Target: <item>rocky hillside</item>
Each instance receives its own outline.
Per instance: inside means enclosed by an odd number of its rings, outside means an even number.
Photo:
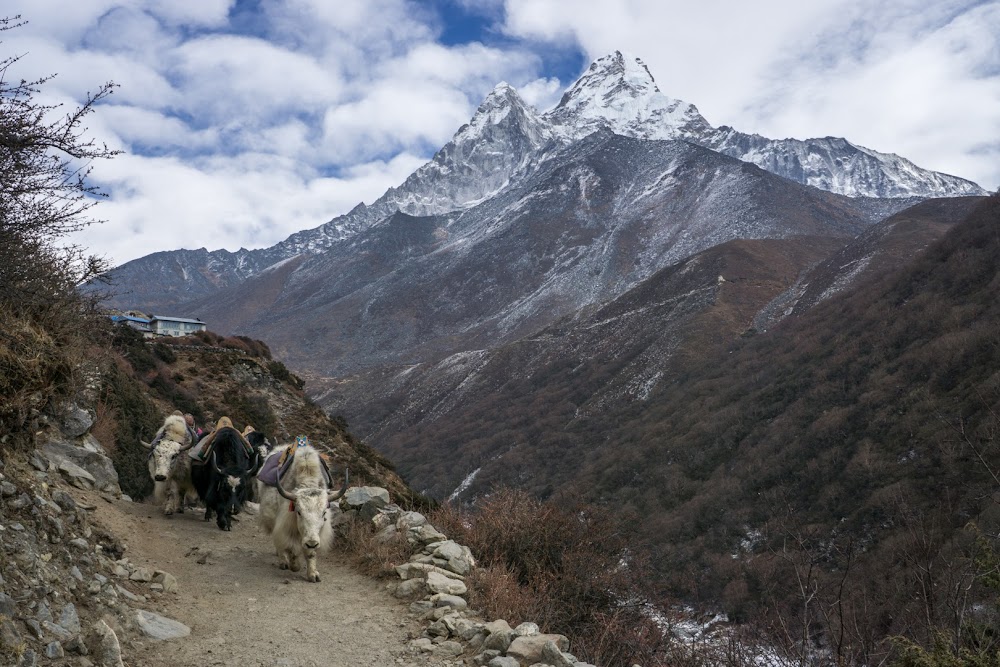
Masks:
[[[536,437],[557,436],[576,420],[595,415],[614,415],[647,398],[660,384],[669,383],[686,364],[716,356],[750,329],[755,312],[796,282],[802,272],[842,245],[841,239],[808,237],[784,240],[741,240],[724,243],[662,270],[614,301],[562,320],[509,344],[454,354],[436,362],[383,367],[330,382],[316,381],[318,401],[347,413],[360,433],[394,460],[414,487],[436,497],[473,498],[506,474],[519,477],[521,482],[543,488],[559,488],[579,469],[577,457],[566,458],[568,443],[552,449],[532,444]]]
[[[137,501],[150,492],[151,484],[139,438],[150,440],[165,415],[175,409],[191,412],[207,423],[228,415],[240,429],[251,423],[276,443],[285,443],[301,432],[330,454],[336,468],[349,467],[354,484],[382,486],[411,507],[418,499],[392,470],[388,461],[359,442],[342,425],[332,421],[302,394],[302,381],[270,358],[265,345],[249,339],[223,339],[207,333],[196,339],[149,343],[127,327],[115,328],[111,350],[92,358],[76,391],[53,401],[38,400],[30,417],[31,438],[18,439],[4,433],[0,470],[0,664],[32,667],[37,664],[120,665],[122,653],[128,654],[137,635],[162,639],[176,636],[182,626],[150,610],[157,596],[178,585],[170,573],[142,568],[125,553],[130,536],[112,533],[93,520],[97,504],[132,497]]]
[[[679,594],[719,602],[742,614],[774,593],[753,588],[775,562],[783,535],[809,536],[809,545],[852,544],[852,581],[863,588],[886,563],[901,563],[892,573],[895,583],[913,574],[902,559],[917,520],[933,533],[941,563],[969,537],[960,530],[971,519],[992,525],[996,511],[989,499],[994,480],[976,452],[992,461],[997,445],[996,307],[998,202],[996,198],[924,204],[896,218],[842,256],[857,257],[877,252],[886,257],[882,269],[762,332],[752,327],[760,311],[799,276],[794,267],[795,242],[733,242],[695,256],[587,316],[569,318],[534,335],[497,349],[453,356],[435,365],[399,368],[375,378],[358,377],[355,386],[390,386],[389,401],[366,405],[376,437],[414,486],[437,497],[479,497],[499,482],[526,488],[542,497],[573,487],[593,499],[649,517],[637,528],[657,551],[663,579]],[[345,381],[329,390],[346,402],[356,387]],[[826,563],[835,568],[844,566],[828,553]],[[826,277],[830,269],[803,274]]]
[[[804,313],[825,299],[861,283],[900,269],[969,214],[976,207],[982,204],[983,199],[974,197],[930,199],[889,217],[868,229],[822,262],[803,274],[791,288],[779,295],[755,317],[754,328],[764,331],[785,316]]]
[[[344,423],[333,421],[303,393],[304,381],[288,371],[282,363],[271,359],[266,344],[246,338],[222,338],[207,331],[191,337],[150,344],[126,327],[116,327],[115,350],[128,365],[124,371],[118,366],[107,375],[94,408],[101,416],[95,428],[107,446],[118,469],[135,475],[123,481],[122,488],[132,496],[148,493],[148,475],[145,470],[145,451],[138,443],[138,437],[148,441],[166,414],[175,409],[193,414],[197,423],[211,429],[220,417],[229,416],[239,430],[250,424],[276,444],[291,442],[298,434],[308,435],[311,441],[329,453],[336,467],[349,467],[353,481],[388,488],[395,497],[416,499],[394,471],[390,462],[349,433]]]

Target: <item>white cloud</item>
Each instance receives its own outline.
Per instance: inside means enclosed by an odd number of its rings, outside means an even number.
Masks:
[[[831,54],[824,62],[789,67],[788,77],[793,83],[780,95],[748,109],[768,133],[781,128],[794,135],[812,134],[822,127],[827,134],[840,135],[878,150],[899,153],[928,168],[972,178],[987,188],[996,188],[1000,181],[1000,153],[994,140],[1000,136],[1000,57],[995,36],[1000,33],[1000,2],[941,18],[923,16],[921,22],[889,16],[892,28],[868,26],[873,34],[850,53]]]
[[[108,9],[82,37],[81,44],[88,50],[124,54],[149,65],[155,65],[158,60],[158,56],[177,44],[180,39],[171,31],[166,30],[154,16],[135,8],[122,6]]]
[[[405,52],[415,44],[433,41],[436,33],[420,10],[420,4],[397,0],[340,0],[336,3],[325,0],[262,0],[260,6],[267,38],[297,51],[311,53],[329,67],[337,68],[351,79],[365,79],[372,65]]]
[[[185,151],[201,151],[214,148],[218,140],[217,128],[194,130],[178,118],[166,115],[155,110],[126,105],[106,104],[100,106],[95,113],[96,120],[89,123],[92,133],[111,146],[132,152],[139,148],[154,147],[159,150],[181,149]]]
[[[448,86],[426,82],[417,84],[397,81],[386,81],[377,83],[360,101],[342,105],[328,111],[325,117],[323,146],[334,161],[350,161],[374,157],[398,151],[409,145],[424,148],[443,145],[450,137],[470,117],[470,103],[463,93]]]
[[[142,4],[148,11],[171,25],[182,25],[208,27],[220,27],[225,25],[230,9],[236,4],[236,0],[171,0],[167,3],[160,0],[147,0]]]
[[[380,67],[380,71],[394,79],[406,81],[434,81],[456,86],[465,90],[491,90],[496,84],[499,76],[521,77],[534,72],[538,65],[537,58],[527,53],[510,50],[506,51],[476,43],[455,47],[447,47],[432,43],[425,43],[416,46],[402,57],[388,61]]]
[[[248,152],[237,159],[216,158],[196,161],[126,155],[95,167],[96,182],[114,196],[95,209],[95,217],[107,221],[87,228],[72,239],[119,264],[159,250],[183,248],[231,249],[269,247],[299,230],[316,227],[363,201],[371,203],[393,184],[397,184],[424,162],[425,158],[404,153],[389,160],[354,165],[340,177],[320,177],[296,161]]]
[[[82,100],[88,92],[95,92],[100,85],[110,80],[118,84],[114,99],[118,103],[131,103],[151,108],[162,108],[174,104],[181,96],[162,73],[126,55],[81,49],[69,50],[63,45],[44,36],[19,34],[15,31],[0,46],[10,52],[25,56],[11,68],[11,74],[31,81],[46,76],[57,75],[42,87],[42,94],[63,94],[73,99]]]
[[[591,59],[621,48],[644,58],[665,93],[697,104],[709,121],[777,137],[837,134],[878,150],[897,152],[925,166],[976,179],[988,188],[1000,185],[1000,98],[996,34],[1000,34],[1000,2],[893,0],[875,4],[862,0],[762,0],[753,4],[714,0],[695,4],[665,0],[452,0],[455,6],[498,21],[504,35],[492,42],[445,45],[438,42],[449,18],[421,0],[264,0],[252,4],[223,0],[30,0],[7,0],[5,12],[24,14],[30,25],[0,35],[5,54],[27,54],[10,74],[29,78],[58,73],[43,89],[40,100],[72,104],[110,78],[121,87],[89,120],[91,136],[130,153],[95,167],[95,177],[113,196],[94,211],[108,223],[89,228],[79,237],[120,262],[159,250],[186,247],[230,248],[268,246],[299,230],[314,227],[400,183],[469,120],[482,98],[502,79],[517,87],[527,102],[542,111],[556,102],[567,84],[543,69],[546,60],[583,50]]]
[[[554,106],[559,100],[564,90],[564,85],[557,79],[553,77],[539,78],[529,82],[517,89],[520,96],[538,111],[543,112]]]
[[[483,97],[501,80],[532,80],[538,65],[537,58],[527,53],[500,50],[477,44],[448,48],[435,44],[418,44],[404,55],[381,62],[373,71],[376,80],[360,88],[360,98],[328,110],[324,119],[324,146],[332,157],[339,160],[367,159],[411,147],[434,150],[447,142],[460,126],[468,121]]]
[[[62,0],[5,0],[2,12],[7,17],[19,16],[29,22],[31,32],[38,34],[46,34],[57,40],[67,43],[79,41],[82,37],[101,16],[115,7],[134,7],[140,4],[137,0],[128,1],[116,0],[77,0],[73,2]]]
[[[177,74],[181,77],[184,90],[182,104],[188,112],[206,116],[208,120],[224,123],[237,117],[272,117],[282,114],[306,113],[335,103],[342,87],[338,73],[325,70],[311,56],[293,52],[256,38],[227,35],[219,35],[190,40],[174,51]]]

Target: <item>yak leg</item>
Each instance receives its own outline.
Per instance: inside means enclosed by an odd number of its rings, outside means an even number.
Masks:
[[[199,499],[196,492],[189,487],[184,494],[183,501],[182,501],[185,506],[191,509],[193,509],[198,505]]]
[[[223,507],[216,507],[217,525],[222,530],[227,531],[231,531],[231,524],[229,518],[229,514],[227,509]]]
[[[277,534],[272,534],[274,548],[279,561],[279,569],[286,570],[290,569],[289,555],[291,555],[291,551],[287,548],[283,542],[279,540]]]
[[[215,494],[212,489],[209,489],[204,500],[205,504],[205,512],[203,520],[206,521],[210,520],[213,514],[213,507],[215,503]]]
[[[319,582],[320,578],[317,567],[317,558],[315,552],[306,555],[306,562],[307,570],[306,577],[309,582]]]
[[[286,552],[288,564],[288,569],[294,572],[300,572],[301,566],[298,555],[294,550],[288,549]]]
[[[297,572],[301,569],[296,554],[290,549],[284,548],[286,549],[279,548],[277,551],[277,555],[279,559],[279,568],[283,570],[289,570]]]
[[[166,497],[164,510],[164,514],[168,516],[172,515],[176,511],[177,495],[177,491],[176,484],[172,481],[168,481],[166,487]]]

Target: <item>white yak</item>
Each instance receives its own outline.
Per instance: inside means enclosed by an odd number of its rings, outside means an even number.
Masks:
[[[346,468],[343,486],[338,492],[328,488],[330,475],[317,449],[307,444],[295,448],[291,463],[286,471],[275,476],[276,485],[271,486],[258,476],[258,490],[260,501],[259,521],[265,532],[271,535],[281,569],[288,569],[298,572],[301,568],[300,559],[305,559],[306,579],[311,582],[320,582],[316,561],[318,553],[326,550],[331,546],[333,535],[328,505],[343,495],[348,485],[348,472]],[[274,450],[268,458],[272,465],[276,464],[289,445]]]
[[[197,494],[191,479],[191,458],[182,454],[194,445],[183,416],[176,413],[167,417],[152,444],[140,440],[141,444],[149,450],[148,465],[149,471],[154,483],[154,499],[158,502],[164,502],[164,515],[172,515],[175,511],[182,514],[186,498],[196,502]]]

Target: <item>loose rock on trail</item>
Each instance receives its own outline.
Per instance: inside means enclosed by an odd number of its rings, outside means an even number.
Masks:
[[[460,665],[460,660],[443,660],[414,652],[407,640],[421,631],[420,619],[385,589],[385,585],[354,570],[336,550],[320,557],[321,582],[308,583],[301,572],[280,571],[270,540],[257,525],[256,516],[242,512],[230,532],[219,531],[213,522],[202,521],[203,510],[194,509],[167,518],[156,505],[117,500],[110,504],[99,500],[94,519],[127,542],[126,557],[138,567],[165,571],[177,578],[176,592],[148,593],[148,609],[190,627],[191,635],[171,640],[138,639],[124,651],[128,667],[322,667]]]

